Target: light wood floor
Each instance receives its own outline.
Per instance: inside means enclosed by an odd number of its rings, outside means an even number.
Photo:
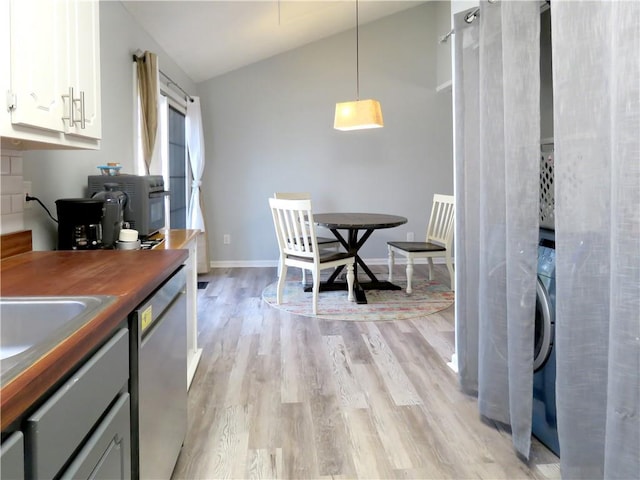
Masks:
[[[518,457],[511,446],[510,435],[492,423],[480,420],[475,399],[460,393],[455,373],[446,365],[453,352],[454,308],[422,318],[392,322],[341,322],[291,315],[271,307],[261,301],[261,291],[277,277],[275,268],[216,269],[198,280],[210,282],[206,290],[199,290],[199,342],[204,352],[189,393],[189,426],[185,443],[173,475],[175,479],[258,478],[291,479],[324,478],[505,479],[528,478],[559,478],[557,457],[534,439],[529,463]],[[444,266],[436,265],[436,279],[446,284],[448,277]],[[416,266],[415,277],[426,276],[425,265]],[[398,266],[397,278],[402,278],[405,268]],[[376,272],[386,271],[384,267],[373,267]]]

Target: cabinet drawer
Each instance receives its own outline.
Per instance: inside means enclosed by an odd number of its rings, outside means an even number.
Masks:
[[[8,439],[4,441],[0,447],[0,471],[3,480],[20,480],[24,479],[24,447],[23,434],[20,432],[14,432]]]
[[[74,479],[117,480],[131,478],[130,421],[130,407],[129,394],[124,392],[119,399],[62,476],[60,480]]]
[[[60,388],[31,416],[27,420],[24,428],[26,451],[30,453],[25,462],[27,476],[31,478],[46,479],[54,478],[119,393],[126,386],[129,374],[129,352],[128,329],[121,329],[95,354],[75,372],[69,380]]]

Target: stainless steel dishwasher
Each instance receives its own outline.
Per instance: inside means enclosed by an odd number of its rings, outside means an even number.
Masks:
[[[184,267],[180,269],[131,314],[130,323],[132,329],[130,358],[132,367],[131,378],[132,463],[133,478],[161,480],[170,478],[185,438],[187,426],[187,377],[186,278]]]

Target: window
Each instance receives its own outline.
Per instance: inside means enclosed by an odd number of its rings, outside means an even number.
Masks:
[[[168,163],[170,199],[169,216],[169,227],[175,229],[186,229],[188,187],[185,129],[185,115],[177,110],[173,106],[169,106],[168,119],[168,144],[169,148]]]
[[[189,184],[191,180],[191,174],[187,160],[186,134],[185,129],[186,101],[161,82],[158,110],[158,132],[149,175],[163,175],[165,187],[171,194],[165,199],[165,227],[176,229],[186,229],[187,212],[190,193]],[[141,114],[139,98],[136,94],[138,106],[135,112],[136,135],[137,141],[135,154],[136,158],[136,174],[141,175],[146,175],[146,168],[143,160],[141,135]],[[134,80],[137,75],[134,63]],[[138,85],[136,80],[133,85]]]

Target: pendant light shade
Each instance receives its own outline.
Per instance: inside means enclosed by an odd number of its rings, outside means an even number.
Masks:
[[[381,109],[379,101],[371,99],[363,100],[359,100],[359,23],[358,0],[356,0],[356,101],[341,102],[336,104],[334,123],[334,129],[344,131],[376,128],[384,127]]]
[[[380,103],[377,100],[369,99],[337,103],[335,111],[334,128],[343,131],[384,127]]]

